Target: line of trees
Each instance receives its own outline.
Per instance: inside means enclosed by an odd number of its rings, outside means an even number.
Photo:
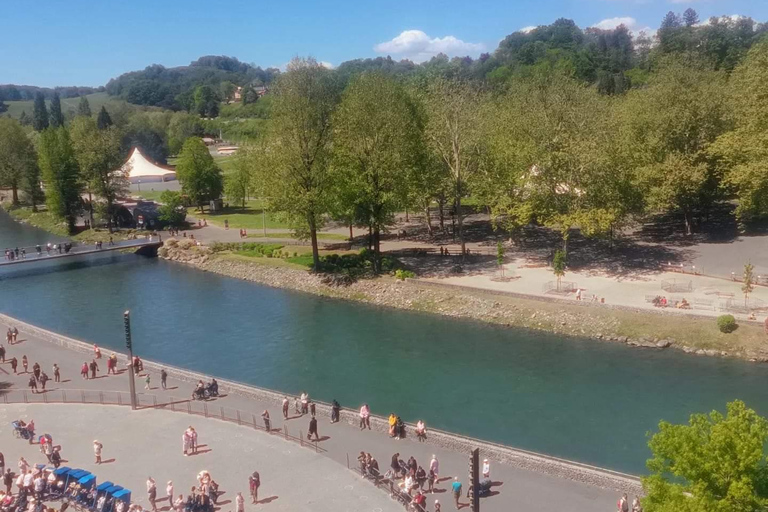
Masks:
[[[672,55],[660,62],[646,85],[618,96],[606,96],[572,75],[546,70],[511,78],[500,88],[482,82],[439,77],[426,81],[401,80],[378,70],[357,74],[347,83],[312,59],[295,59],[275,83],[271,122],[259,144],[245,150],[245,163],[237,167],[238,188],[269,197],[270,208],[287,214],[312,243],[317,263],[316,232],[328,217],[369,228],[378,262],[380,233],[393,223],[395,212],[420,208],[431,231],[430,204],[447,205],[455,217],[457,238],[464,246],[462,199],[471,195],[489,207],[494,224],[514,236],[522,226],[534,221],[560,231],[565,252],[571,232],[577,228],[587,236],[608,236],[634,216],[660,212],[679,212],[685,232],[690,234],[718,200],[737,199],[739,217],[744,223],[768,215],[768,153],[765,142],[768,104],[760,100],[768,75],[768,40],[755,45],[731,74],[691,53]]]

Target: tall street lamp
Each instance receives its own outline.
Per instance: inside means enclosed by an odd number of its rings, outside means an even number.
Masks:
[[[124,313],[124,323],[126,347],[128,351],[129,357],[128,373],[129,379],[129,387],[132,410],[136,410],[137,406],[136,399],[136,394],[134,376],[134,362],[132,350],[132,344],[130,322],[130,311],[126,310]]]

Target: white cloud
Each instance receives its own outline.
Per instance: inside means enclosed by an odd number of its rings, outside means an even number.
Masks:
[[[737,14],[732,14],[734,15],[715,16],[718,20],[722,22],[731,21],[735,22],[741,19],[747,18],[746,16]],[[695,26],[701,26],[710,25],[712,18],[707,18]]]
[[[528,33],[536,29],[538,27],[534,26],[527,26],[520,29],[519,28],[519,32],[526,33]]]
[[[611,30],[616,28],[621,25],[624,25],[635,36],[642,31],[646,32],[648,35],[652,35],[655,31],[651,27],[639,25],[636,19],[631,17],[615,17],[602,20],[591,27],[603,30]]]
[[[391,40],[374,45],[374,51],[378,53],[387,54],[409,59],[417,63],[425,61],[440,53],[446,54],[450,56],[473,56],[482,52],[486,47],[481,43],[472,43],[463,41],[453,36],[447,36],[440,38],[431,38],[424,32],[420,30],[406,30]]]
[[[331,63],[327,61],[319,61],[318,63],[322,66],[328,69],[334,69],[335,66]]]

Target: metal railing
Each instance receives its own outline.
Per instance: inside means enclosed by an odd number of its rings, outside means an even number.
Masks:
[[[159,397],[155,395],[138,393],[137,398],[138,409],[161,409],[225,421],[266,432],[262,419],[255,414],[233,408],[216,405],[216,400],[197,401],[186,398]],[[35,393],[25,390],[10,390],[0,391],[0,402],[4,404],[20,403],[27,404],[85,404],[131,406],[130,396],[128,392],[67,389],[58,389]],[[314,450],[318,453],[324,453],[328,451],[319,446],[317,441],[310,441],[304,438],[300,429],[297,436],[290,433],[286,424],[282,429],[271,428],[269,434],[279,436]]]

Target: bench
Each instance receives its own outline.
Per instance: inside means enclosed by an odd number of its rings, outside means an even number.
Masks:
[[[693,309],[714,309],[714,299],[705,299],[693,298]]]

